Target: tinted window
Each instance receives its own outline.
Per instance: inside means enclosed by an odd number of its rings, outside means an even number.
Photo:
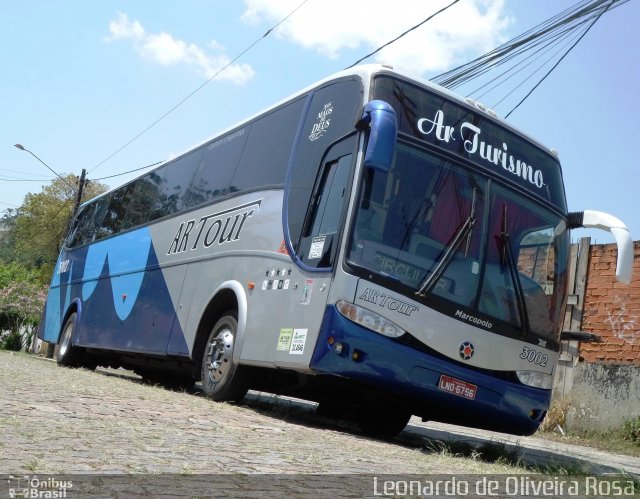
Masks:
[[[158,175],[164,169],[163,179],[159,188],[158,196],[155,201],[155,207],[151,215],[151,220],[163,217],[180,211],[186,208],[183,201],[184,197],[190,186],[195,172],[199,166],[199,162],[202,152],[202,147],[180,158],[157,171]]]
[[[82,245],[90,241],[92,237],[94,230],[93,216],[95,212],[96,204],[95,202],[84,207],[77,216],[74,226],[67,240],[67,245],[70,247],[74,247]]]
[[[556,158],[519,135],[495,122],[486,114],[474,112],[463,106],[417,86],[386,76],[378,76],[375,81],[375,98],[384,100],[393,106],[397,114],[399,131],[412,136],[424,142],[447,150],[462,157],[520,187],[553,203],[562,210],[567,211],[560,166]]]
[[[345,205],[347,188],[351,170],[351,153],[338,159],[328,162],[324,168],[318,189],[313,198],[313,204],[310,208],[310,218],[301,243],[300,256],[306,264],[316,267],[327,267],[332,265],[337,247],[338,235]]]
[[[300,141],[297,147],[295,161],[291,172],[290,183],[287,195],[288,223],[291,243],[295,250],[299,243],[305,218],[311,198],[314,185],[318,177],[318,171],[328,147],[337,140],[354,130],[357,115],[362,106],[362,85],[359,79],[345,79],[318,89],[313,94],[308,113],[302,128]],[[355,140],[351,140],[345,150],[338,153],[342,155],[355,150]]]
[[[283,185],[293,145],[305,100],[301,98],[260,118],[252,124],[244,151],[233,180],[231,189],[236,192],[271,185]]]
[[[136,180],[132,184],[134,187],[133,194],[123,221],[121,229],[125,229],[137,226],[146,223],[149,218],[150,212],[159,194],[158,192],[162,179],[155,171],[153,171]]]
[[[92,240],[96,240],[111,235],[109,228],[111,222],[107,216],[109,206],[111,199],[111,195],[105,195],[97,200],[97,203],[93,219],[93,221],[95,228],[95,232],[92,237]],[[103,224],[107,218],[106,225],[103,229]]]
[[[185,195],[184,203],[185,207],[196,206],[213,200],[230,192],[230,185],[238,164],[239,159],[247,139],[249,127],[244,127],[225,136],[214,140],[202,148],[202,153],[197,170],[190,187]]]
[[[133,184],[128,184],[111,193],[110,202],[100,228],[100,237],[105,237],[116,233],[120,231],[130,201],[135,187]]]

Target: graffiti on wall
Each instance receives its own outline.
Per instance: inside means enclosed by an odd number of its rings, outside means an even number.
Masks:
[[[629,312],[626,307],[629,296],[624,297],[620,296],[614,298],[614,306],[617,305],[613,312],[606,307],[607,316],[604,320],[605,324],[609,324],[615,336],[630,344],[635,344],[640,343],[640,328],[638,324],[638,314]]]

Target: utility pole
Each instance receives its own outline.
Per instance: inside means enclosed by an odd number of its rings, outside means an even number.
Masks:
[[[78,182],[77,195],[72,214],[74,218],[80,205],[84,186],[86,182],[86,169],[83,168]]]

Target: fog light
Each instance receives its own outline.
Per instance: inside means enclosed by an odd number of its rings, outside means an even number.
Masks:
[[[362,360],[362,353],[359,351],[358,350],[354,350],[352,354],[352,360],[358,362],[358,361]]]

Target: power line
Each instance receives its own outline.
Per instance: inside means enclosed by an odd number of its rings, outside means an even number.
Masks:
[[[9,178],[0,178],[0,181],[11,182],[52,182],[56,180],[57,179],[29,179]]]
[[[483,74],[496,66],[504,64],[514,57],[534,48],[546,38],[554,38],[559,30],[576,28],[598,12],[608,0],[583,0],[574,6],[549,19],[520,35],[471,61],[432,78],[434,82],[451,89],[455,88],[460,85]],[[614,0],[618,2],[625,2],[629,0]]]
[[[138,171],[155,166],[159,164],[165,162],[163,161],[159,161],[154,163],[138,168],[117,174],[112,175],[94,179],[90,179],[93,181],[96,181],[108,179],[120,176],[126,175],[126,174]]]
[[[43,175],[16,170],[3,168],[0,168],[0,172],[18,173],[20,174],[32,176],[36,177],[42,177]],[[7,175],[3,173],[2,175]]]
[[[576,41],[562,56],[554,65],[538,82],[525,96],[511,111],[504,116],[506,120],[538,87],[551,73],[573,49],[582,39],[593,26],[608,9],[613,5],[616,0],[612,0],[609,4],[593,21],[584,32]]]
[[[576,4],[484,54],[468,62],[432,78],[432,81],[453,90],[476,79],[482,78],[485,82],[466,95],[476,99],[480,91],[489,87],[480,97],[492,92],[524,71],[536,61],[548,53],[554,52],[544,63],[540,65],[514,88],[508,91],[506,96],[496,98],[499,104],[539,73],[569,45],[571,45],[555,64],[527,94],[516,107],[509,112],[505,118],[521,105],[577,44],[604,13],[625,3],[630,0],[581,0]],[[490,77],[502,67],[498,76]]]
[[[527,76],[501,99],[492,106],[494,108],[496,107],[513,94],[514,92],[525,84],[537,73],[544,67],[548,65],[554,57],[555,57],[570,44],[572,40],[570,40],[555,52],[545,61],[535,69],[531,74]],[[522,72],[525,68],[532,64],[540,57],[549,50],[555,47],[551,46],[548,50],[530,62],[522,68],[499,84],[488,90],[480,96],[478,98],[482,97],[498,86],[514,77],[518,73]]]
[[[283,23],[305,4],[310,0],[304,0],[280,21],[265,32],[262,36],[257,39],[213,75],[162,115],[152,123],[119,148],[93,167],[86,173],[90,173],[120,152],[144,134],[191,98],[205,86],[239,59],[252,48],[269,35],[278,27]]]
[[[418,28],[439,14],[443,12],[458,2],[460,0],[454,0],[453,2],[428,17],[422,21],[418,24],[410,28],[395,38],[386,43],[379,47],[377,49],[361,58],[351,65],[345,68],[345,70],[351,68],[355,66],[364,60],[370,57],[398,40],[403,37],[410,32]]]

